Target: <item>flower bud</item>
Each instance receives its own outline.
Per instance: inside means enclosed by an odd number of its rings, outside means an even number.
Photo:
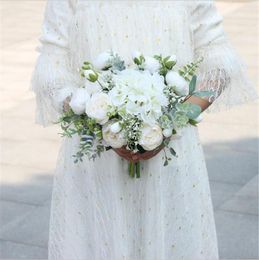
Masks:
[[[84,73],[85,77],[90,81],[93,82],[97,81],[98,77],[98,74],[92,70],[90,68],[89,70],[85,70]]]
[[[168,137],[172,136],[172,129],[164,129],[163,132],[164,137],[168,138]]]

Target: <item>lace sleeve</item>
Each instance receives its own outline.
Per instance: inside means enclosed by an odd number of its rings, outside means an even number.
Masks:
[[[38,49],[40,54],[37,60],[31,81],[31,89],[36,93],[36,122],[44,126],[46,126],[56,122],[63,108],[63,100],[73,92],[73,90],[76,86],[76,79],[69,63],[68,31],[69,22],[73,14],[73,9],[72,0],[48,0],[45,12],[44,21],[42,27],[42,34],[40,38],[41,45]]]
[[[218,111],[222,109],[231,107],[237,104],[241,104],[257,98],[257,95],[254,87],[248,79],[246,68],[231,45],[225,34],[222,23],[222,18],[218,13],[214,4],[213,1],[198,1],[192,11],[191,16],[193,20],[192,24],[194,39],[194,52],[197,59],[201,57],[204,59],[200,67],[198,75],[198,90],[210,91],[211,95],[207,99],[214,105],[211,105],[208,111]]]

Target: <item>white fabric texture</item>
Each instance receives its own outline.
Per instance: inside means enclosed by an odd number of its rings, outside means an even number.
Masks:
[[[182,132],[182,138],[171,142],[178,155],[167,167],[163,167],[163,152],[150,160],[142,163],[142,175],[140,179],[131,179],[128,175],[126,161],[120,158],[112,151],[106,152],[94,162],[85,161],[74,165],[72,156],[76,151],[78,143],[77,138],[63,140],[54,180],[51,211],[49,246],[49,260],[56,260],[110,260],[126,260],[218,259],[217,241],[207,173],[202,150],[196,128],[189,127]],[[62,100],[81,84],[78,69],[84,60],[92,60],[97,54],[111,48],[129,60],[132,50],[141,50],[145,55],[161,54],[165,55],[176,54],[181,66],[203,55],[204,61],[199,72],[199,89],[213,89],[216,93],[210,100],[214,101],[211,111],[241,103],[255,97],[255,92],[246,77],[245,71],[224,33],[221,19],[211,1],[117,1],[53,0],[47,4],[41,39],[42,46],[32,80],[32,86],[37,98],[37,122],[45,126],[51,124],[57,120],[62,110]]]

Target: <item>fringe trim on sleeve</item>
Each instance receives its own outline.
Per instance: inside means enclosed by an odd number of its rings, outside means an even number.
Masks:
[[[224,43],[206,47],[196,52],[196,57],[203,57],[204,59],[200,67],[198,75],[198,88],[201,90],[207,90],[214,91],[214,96],[210,97],[213,103],[206,112],[215,112],[230,108],[234,106],[246,103],[257,99],[258,97],[257,92],[253,84],[249,80],[247,76],[247,69],[241,61],[230,44],[226,42]]]
[[[36,64],[31,80],[31,90],[35,92],[36,96],[36,123],[46,126],[50,125],[54,123],[58,120],[63,107],[63,102],[66,97],[72,94],[73,90],[77,87],[78,80],[74,74],[70,71],[66,56],[66,53],[61,51],[57,49],[56,53],[52,46],[49,52],[46,48],[40,50],[41,53],[37,60]]]

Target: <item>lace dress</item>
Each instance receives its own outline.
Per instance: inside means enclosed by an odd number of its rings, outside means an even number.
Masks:
[[[167,166],[163,167],[163,151],[151,159],[142,163],[142,175],[140,179],[133,179],[128,176],[128,163],[111,150],[105,153],[94,162],[86,160],[82,163],[74,164],[72,156],[77,149],[78,138],[64,139],[61,147],[54,180],[51,211],[49,245],[49,260],[56,260],[110,260],[126,260],[218,259],[217,241],[207,172],[202,149],[196,127],[188,127],[182,131],[180,139],[170,141],[179,156]],[[42,33],[40,52],[32,79],[32,89],[36,92],[37,108],[36,122],[46,126],[56,121],[62,111],[62,102],[76,88],[82,84],[78,70],[84,60],[91,60],[99,53],[108,49],[112,49],[124,57],[129,59],[132,50],[139,50],[146,55],[161,54],[165,55],[176,54],[179,64],[184,64],[202,56],[204,60],[198,74],[199,89],[213,89],[215,94],[210,97],[211,105],[210,110],[216,110],[245,102],[255,96],[253,89],[248,81],[243,67],[229,43],[222,28],[222,18],[216,11],[213,3],[209,1],[114,1],[54,0],[47,3]]]

